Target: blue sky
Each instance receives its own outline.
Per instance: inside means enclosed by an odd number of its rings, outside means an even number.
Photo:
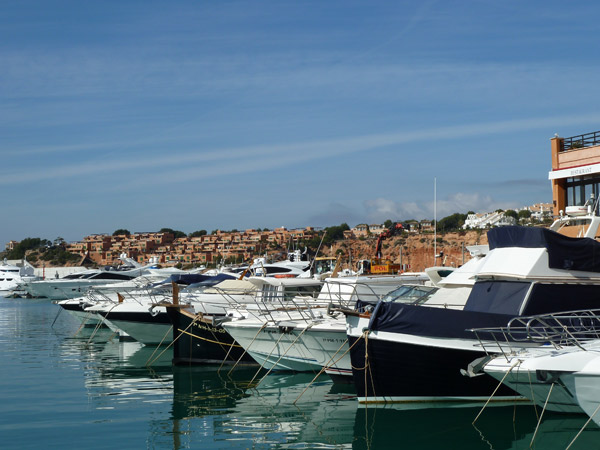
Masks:
[[[5,1],[0,6],[0,185],[4,193],[0,243],[30,237],[75,241],[94,233],[111,233],[120,227],[134,231],[154,231],[166,226],[187,232],[199,230],[319,226],[433,218],[434,177],[437,181],[437,218],[457,212],[486,211],[550,201],[550,139],[556,132],[565,137],[600,130],[598,105],[598,21],[600,6],[593,2],[451,1],[214,1]]]

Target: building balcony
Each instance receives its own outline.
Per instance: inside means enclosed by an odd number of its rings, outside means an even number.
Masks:
[[[560,137],[552,138],[552,170],[568,169],[600,163],[600,131],[564,138]],[[585,176],[585,173],[580,174]]]

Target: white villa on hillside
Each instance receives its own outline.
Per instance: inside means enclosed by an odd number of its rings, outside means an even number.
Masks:
[[[488,213],[469,214],[462,228],[465,229],[474,228],[481,229],[490,228],[496,226],[505,226],[516,225],[516,221],[513,217],[505,216],[504,212],[492,212]]]
[[[525,207],[518,210],[517,211],[523,210],[527,210],[531,212],[531,219],[541,221],[552,216],[553,210],[553,205],[550,203],[539,203],[531,206]]]

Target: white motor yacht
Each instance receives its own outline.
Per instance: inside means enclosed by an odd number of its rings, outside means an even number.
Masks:
[[[36,281],[25,284],[24,289],[33,297],[43,297],[54,300],[60,300],[80,297],[93,287],[129,281],[140,276],[145,275],[156,269],[156,262],[151,262],[146,265],[142,266],[124,255],[120,255],[120,259],[126,262],[127,265],[115,268],[111,267],[103,269],[92,269],[70,274],[62,278],[48,279]]]
[[[151,302],[162,301],[166,296],[171,295],[171,283],[161,284],[174,275],[188,274],[188,272],[173,268],[150,268],[145,271],[143,275],[125,281],[96,285],[87,290],[82,296],[56,301],[59,306],[84,323],[88,324],[97,323],[102,318],[85,309],[98,305],[106,305],[110,306],[119,303],[119,296],[129,299],[148,297]]]
[[[131,292],[127,295],[122,296],[120,301],[108,300],[85,308],[86,313],[94,313],[109,326],[122,331],[138,341],[150,345],[169,343],[173,340],[172,325],[164,305],[171,302],[173,294],[169,283],[169,291],[162,289],[158,292],[153,289],[148,292],[135,294]],[[223,279],[228,276],[221,275],[208,278],[204,285],[191,285],[183,290],[178,294],[178,303],[193,305],[205,312],[219,312],[224,315],[226,307],[233,297],[240,301],[247,301],[254,298],[256,285],[246,279]],[[212,278],[219,282],[213,286],[205,284]]]
[[[227,310],[235,307],[237,311],[243,311],[256,317],[263,317],[274,310],[282,311],[296,310],[298,306],[295,300],[301,295],[304,300],[305,310],[317,304],[317,297],[323,283],[313,278],[293,278],[251,277],[244,281],[254,286],[251,295],[241,295],[230,292],[224,292],[218,284],[217,289],[211,288],[192,297],[187,305],[177,305],[166,308],[173,325],[174,343],[174,364],[194,364],[212,362],[234,363],[239,361],[244,364],[256,364],[252,357],[227,333],[222,324],[232,318],[225,315]],[[327,305],[323,305],[323,311]]]
[[[235,309],[230,312],[231,321],[224,322],[223,326],[234,339],[258,362],[267,369],[296,371],[312,371],[317,372],[326,367],[331,375],[350,375],[351,371],[344,320],[339,317],[332,317],[332,307],[352,308],[358,299],[375,303],[384,295],[401,285],[412,283],[426,283],[430,279],[424,274],[402,274],[400,275],[371,275],[326,279],[316,299],[308,299],[301,295],[288,302],[286,307],[252,310]]]
[[[381,402],[487,400],[498,383],[488,377],[467,378],[461,375],[460,370],[479,357],[485,355],[480,343],[468,329],[505,326],[514,317],[600,307],[600,259],[594,256],[600,253],[600,245],[595,239],[600,221],[591,205],[582,212],[569,209],[548,229],[525,227],[499,227],[488,231],[489,253],[481,259],[471,280],[473,284],[467,297],[450,295],[442,304],[433,305],[442,289],[421,306],[380,302],[373,312],[357,316],[347,315],[347,324],[354,381],[359,402]],[[512,389],[502,388],[494,400],[514,399],[516,394]]]
[[[21,286],[26,283],[38,279],[34,274],[33,267],[25,265],[21,267],[9,263],[5,258],[0,266],[0,296],[6,296],[13,295],[17,291],[21,291]]]
[[[488,356],[475,361],[470,366],[471,375],[476,376],[482,372],[486,373],[542,408],[555,412],[570,413],[593,412],[600,403],[600,390],[595,387],[600,381],[600,310],[585,310],[527,317],[514,318],[505,328],[493,329],[476,329],[472,331],[478,336],[483,348],[488,352]],[[483,337],[494,335],[494,345]]]
[[[259,299],[255,298],[257,293],[269,289],[277,290],[276,285],[284,285],[296,291],[306,289],[318,290],[322,283],[307,276],[311,272],[310,263],[302,258],[302,254],[296,252],[285,261],[270,264],[262,260],[255,260],[253,265],[242,270],[240,274],[235,273],[241,279],[227,279],[212,287],[202,286],[198,289],[193,286],[181,292],[180,303],[189,305],[189,312],[205,316],[216,317],[224,316],[227,309],[234,305],[246,305],[265,301],[268,294]],[[124,301],[118,304],[107,303],[86,308],[87,312],[93,311],[104,316],[105,320],[140,342],[148,344],[169,343],[173,338],[170,332],[172,326],[165,307],[154,298],[137,297],[134,302]],[[245,277],[249,273],[258,273],[262,275]],[[234,274],[225,272],[221,276]],[[289,294],[283,294],[287,298]]]

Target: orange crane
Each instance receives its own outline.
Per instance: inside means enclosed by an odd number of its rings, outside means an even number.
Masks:
[[[381,251],[384,240],[397,234],[401,233],[404,229],[401,223],[395,222],[389,228],[383,231],[379,236],[376,244],[375,255],[375,259],[372,260],[370,266],[370,272],[373,274],[385,274],[398,273],[400,270],[400,264],[394,264],[389,260],[383,260]]]

